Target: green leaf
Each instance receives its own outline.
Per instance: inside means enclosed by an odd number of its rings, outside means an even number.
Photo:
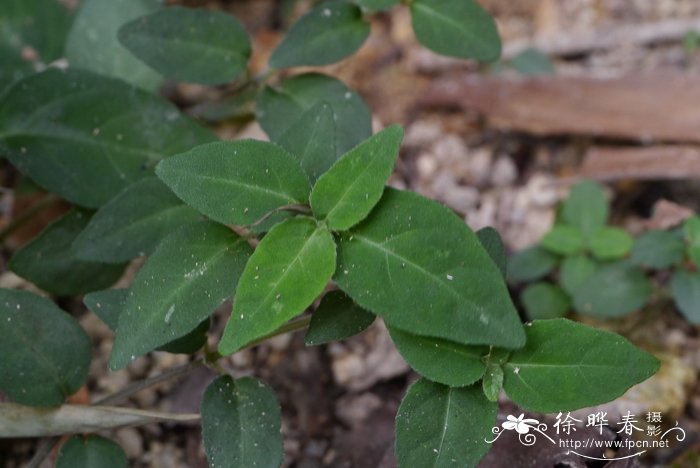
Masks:
[[[195,222],[201,217],[199,213],[183,203],[158,178],[152,177],[134,183],[101,208],[92,218],[87,226],[74,241],[73,248],[80,259],[107,262],[124,262],[141,255],[150,255],[162,239],[182,225]]]
[[[507,265],[508,261],[506,251],[501,237],[497,230],[491,227],[485,227],[476,232],[479,241],[501,272],[505,279],[507,276]]]
[[[560,269],[560,282],[563,288],[569,295],[573,295],[580,285],[596,272],[598,264],[587,256],[582,254],[582,255],[571,256],[567,257],[562,261]]]
[[[319,102],[301,115],[278,140],[279,145],[286,149],[299,163],[312,184],[334,164],[338,157],[335,150],[336,138],[336,128],[332,106],[325,102]]]
[[[562,207],[561,213],[562,219],[565,223],[578,228],[587,240],[595,231],[603,227],[607,221],[609,212],[609,205],[606,199],[601,185],[595,182],[589,181],[584,181],[575,185]]]
[[[319,306],[314,312],[304,339],[307,345],[318,345],[349,338],[367,329],[375,320],[375,315],[358,306],[346,295],[341,291],[332,291],[324,296]]]
[[[92,345],[89,338],[75,319],[46,299],[25,291],[0,289],[0,390],[17,403],[33,406],[52,406],[61,404],[68,396],[76,392],[86,380],[90,366]]]
[[[114,265],[84,261],[77,258],[73,243],[76,238],[90,222],[90,214],[74,209],[57,221],[51,224],[35,238],[18,251],[12,258],[9,265],[11,270],[32,282],[44,290],[55,294],[69,296],[106,288],[117,281],[123,272],[125,265],[121,264]]]
[[[504,372],[502,366],[499,364],[493,363],[489,363],[486,367],[482,382],[482,390],[488,401],[496,403],[502,388],[503,388]]]
[[[66,43],[66,54],[71,67],[89,70],[99,74],[115,77],[152,91],[160,86],[162,78],[154,71],[135,57],[118,42],[117,31],[124,23],[159,9],[161,2],[157,0],[82,0],[77,14]]]
[[[700,324],[700,273],[694,272],[689,272],[682,270],[678,270],[673,274],[670,284],[671,293],[678,308],[690,323]]]
[[[584,249],[584,239],[582,233],[578,228],[566,225],[557,225],[541,239],[541,245],[546,249],[556,254],[565,255],[572,255],[578,253]]]
[[[371,136],[371,112],[361,97],[340,81],[330,76],[314,73],[293,76],[282,81],[278,87],[267,87],[258,95],[256,112],[259,123],[273,141],[278,141],[293,124],[309,109],[321,102],[326,102],[333,109],[333,118],[336,128],[344,131],[336,131],[336,155],[340,156]]]
[[[305,203],[308,198],[310,187],[307,179],[297,162],[283,148],[268,142],[253,140],[239,140],[212,143],[194,148],[187,152],[167,159],[158,164],[155,172],[182,200],[214,220],[227,224],[245,225],[253,223],[269,212],[287,205]]]
[[[85,295],[83,301],[87,308],[97,315],[113,332],[117,330],[118,326],[119,316],[126,306],[129,296],[129,289],[112,289],[95,292]],[[176,339],[157,348],[157,350],[178,354],[192,354],[201,348],[206,342],[210,324],[208,317],[200,323],[194,330],[180,338]]]
[[[203,8],[195,9],[173,6],[148,14],[123,25],[118,32],[118,38],[122,45],[145,63],[164,76],[173,80],[212,85],[223,84],[233,80],[245,70],[251,53],[251,45],[244,27],[234,16],[223,12],[208,10]]]
[[[386,10],[400,3],[400,0],[353,0],[356,4],[371,11],[375,11]]]
[[[439,54],[454,57],[475,59],[481,61],[493,61],[499,58],[501,53],[501,42],[496,25],[492,17],[475,0],[415,0],[411,2],[412,24],[418,41],[426,47]]]
[[[396,457],[399,468],[428,467],[438,468],[459,466],[464,467],[476,467],[479,461],[488,451],[490,446],[485,440],[491,433],[491,428],[496,422],[498,405],[488,401],[478,387],[453,388],[421,379],[409,388],[400,406],[396,419]]]
[[[273,52],[269,61],[270,67],[278,69],[299,66],[315,66],[331,64],[341,60],[352,54],[359,49],[368,37],[370,30],[370,26],[363,18],[361,10],[357,6],[341,1],[329,1],[321,4],[314,8],[293,25],[277,48]]]
[[[669,267],[682,261],[685,253],[685,246],[682,239],[675,234],[671,232],[660,230],[652,230],[645,233],[635,241],[631,254],[632,261],[643,266],[656,269],[664,269]]]
[[[523,345],[524,333],[500,272],[480,244],[477,237],[458,216],[442,205],[413,193],[386,189],[383,198],[367,219],[340,238],[337,269],[335,279],[339,286],[362,307],[382,316],[390,326],[407,332],[449,340],[464,344],[491,344],[513,349]]]
[[[527,282],[539,279],[550,273],[557,265],[559,258],[538,245],[536,245],[518,252],[509,258],[507,269],[508,279],[514,282]]]
[[[569,297],[564,290],[549,283],[543,282],[530,285],[522,292],[521,299],[529,319],[545,319],[563,317],[569,311],[571,306]]]
[[[40,64],[46,65],[60,58],[63,53],[63,44],[71,24],[72,18],[67,7],[55,0],[4,0],[0,5],[0,54],[0,92],[3,87],[11,82],[33,73],[35,65]]]
[[[685,221],[684,228],[684,234],[687,245],[687,250],[688,254],[697,267],[700,267],[700,218],[697,216],[692,216]]]
[[[165,239],[138,273],[131,287],[126,305],[120,316],[115,341],[110,360],[110,368],[115,369],[124,367],[136,357],[189,333],[205,319],[225,300],[231,297],[250,252],[247,242],[225,227],[211,222],[203,222],[198,224],[185,226]]]
[[[68,439],[61,447],[56,462],[56,468],[127,468],[128,464],[126,454],[120,446],[111,440],[95,435],[81,436],[83,435],[76,435]]]
[[[95,208],[103,205],[132,183],[153,173],[151,169],[161,158],[214,139],[213,135],[193,121],[181,115],[173,105],[162,99],[134,88],[119,81],[95,75],[85,71],[51,69],[16,83],[0,98],[0,149],[17,168],[44,188],[78,205]]]
[[[422,376],[432,381],[453,387],[460,387],[473,384],[483,376],[486,366],[481,358],[488,354],[489,348],[485,346],[468,346],[450,341],[437,338],[432,338],[401,331],[389,326],[390,335],[398,351],[411,367]]]
[[[639,268],[624,262],[620,262],[603,266],[585,280],[575,291],[573,295],[573,302],[575,310],[586,315],[603,318],[611,318],[625,315],[641,308],[647,303],[652,291],[651,283]]]
[[[555,69],[553,64],[549,57],[536,49],[528,48],[520,53],[510,60],[510,65],[521,74],[525,76],[534,76],[549,75],[554,73]]]
[[[659,362],[654,356],[638,348],[621,336],[564,319],[534,321],[527,329],[527,347],[512,353],[505,367],[504,389],[510,399],[527,410],[548,413],[573,410],[605,403],[619,397],[632,386],[641,382],[653,375],[659,369]]]
[[[323,291],[334,272],[336,263],[336,247],[332,236],[325,226],[309,218],[288,219],[275,226],[261,241],[245,268],[238,286],[232,314],[219,345],[220,354],[228,355],[240,349],[247,344],[272,332],[287,321],[305,310]]]
[[[310,203],[315,216],[326,221],[329,228],[335,231],[346,230],[353,226],[366,217],[382,196],[385,184],[392,172],[403,136],[403,131],[400,126],[394,125],[378,133],[343,156],[324,174],[318,179],[310,195]]]
[[[594,256],[601,260],[613,260],[622,258],[630,252],[634,244],[634,240],[624,229],[609,227],[604,227],[592,234],[589,240],[590,249]]]
[[[273,391],[261,382],[252,378],[243,378],[234,381],[230,376],[221,376],[208,385],[203,397],[201,410],[202,416],[202,435],[205,451],[210,467],[278,467],[282,464],[283,448],[280,406]]]

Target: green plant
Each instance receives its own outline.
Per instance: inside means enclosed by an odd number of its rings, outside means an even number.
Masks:
[[[495,421],[500,389],[522,407],[542,411],[564,411],[609,401],[657,371],[657,360],[619,336],[562,319],[538,320],[523,326],[505,285],[505,253],[498,233],[489,228],[475,234],[450,209],[418,195],[385,187],[397,158],[404,131],[395,125],[371,136],[370,112],[360,96],[335,78],[315,72],[286,76],[277,72],[287,67],[328,64],[354,53],[368,36],[367,13],[397,5],[398,1],[322,2],[294,25],[270,58],[270,69],[254,77],[244,73],[251,48],[242,25],[224,13],[171,7],[164,9],[149,1],[84,0],[71,28],[67,12],[54,4],[39,21],[32,21],[40,0],[5,1],[0,31],[13,38],[0,52],[21,64],[4,77],[6,86],[0,94],[0,151],[21,173],[76,207],[15,254],[10,268],[46,291],[60,296],[85,294],[84,303],[116,333],[109,367],[122,369],[137,357],[157,349],[196,356],[190,364],[128,388],[78,412],[73,424],[54,426],[61,409],[36,411],[30,408],[59,406],[86,381],[91,358],[89,339],[74,318],[47,299],[24,291],[0,289],[0,389],[16,403],[1,406],[19,422],[39,420],[42,430],[33,432],[18,422],[1,435],[81,434],[116,426],[190,417],[120,408],[106,410],[102,405],[117,403],[132,392],[203,365],[220,370],[217,360],[271,337],[308,327],[306,342],[316,345],[362,332],[378,316],[384,320],[399,351],[422,377],[409,389],[396,419],[397,457],[401,466],[475,466],[490,446],[484,441]],[[224,373],[207,387],[201,407],[204,447],[211,466],[279,466],[282,456],[279,406],[271,390],[255,378],[234,379]],[[463,0],[407,0],[418,40],[429,48],[446,55],[491,60],[499,56],[500,44],[492,18],[474,2]],[[230,88],[234,99],[255,98],[256,118],[273,141],[216,141],[215,135],[151,92],[162,80],[161,76],[206,84],[237,82]],[[76,466],[91,458],[103,466],[125,466],[125,456],[115,444],[101,437],[76,435],[60,449],[58,466]],[[66,40],[70,69],[34,72],[22,62],[21,47],[32,47],[45,64],[61,56],[54,44]],[[206,346],[211,314],[232,297],[232,312],[216,350]],[[128,289],[109,289],[131,258],[148,257]],[[587,234],[601,222],[597,212],[580,227]],[[36,28],[44,20],[54,27]]]

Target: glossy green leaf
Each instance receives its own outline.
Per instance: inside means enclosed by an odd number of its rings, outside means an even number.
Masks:
[[[34,72],[37,65],[41,64],[46,65],[60,58],[63,53],[63,44],[71,24],[72,18],[67,7],[56,0],[4,0],[0,4],[0,64],[0,90],[9,83]]]
[[[511,59],[510,62],[511,67],[524,76],[537,76],[553,74],[555,71],[554,65],[548,56],[536,49],[528,48],[523,51]]]
[[[482,382],[482,390],[487,399],[492,402],[497,402],[501,391],[503,387],[504,373],[502,366],[499,364],[489,363],[486,367]]]
[[[423,377],[435,382],[454,387],[460,387],[472,384],[481,378],[484,373],[486,366],[482,359],[488,352],[490,348],[483,346],[469,346],[437,338],[432,338],[401,331],[389,326],[390,335],[398,351],[410,366]]]
[[[320,102],[309,109],[300,116],[278,140],[279,145],[286,149],[299,163],[312,184],[334,164],[337,159],[335,147],[336,139],[336,126],[334,120],[332,107],[325,102]]]
[[[128,289],[111,289],[90,293],[84,296],[83,301],[87,308],[94,313],[114,332],[118,326],[119,316],[125,308],[129,297],[129,293]],[[210,324],[209,319],[205,319],[193,330],[189,333],[157,348],[157,350],[173,353],[192,354],[202,347],[206,342]]]
[[[631,251],[634,244],[634,239],[623,229],[611,227],[605,227],[596,231],[590,236],[589,243],[590,250],[595,257],[601,260],[613,260],[623,258]]]
[[[527,329],[527,345],[523,349],[513,352],[504,368],[505,374],[504,387],[509,399],[527,410],[548,413],[573,410],[605,403],[619,397],[632,386],[641,382],[653,375],[659,369],[659,362],[654,356],[638,348],[621,336],[564,319],[534,321]]]
[[[0,98],[0,149],[18,169],[44,188],[78,205],[95,208],[103,205],[135,181],[152,174],[152,167],[162,158],[214,139],[213,135],[193,121],[181,115],[175,107],[166,101],[113,79],[98,76],[85,71],[51,69],[16,83]]]
[[[330,64],[341,60],[352,54],[362,46],[370,33],[370,26],[363,18],[360,8],[350,3],[342,1],[328,1],[321,4],[311,10],[294,24],[274,51],[269,61],[270,66],[278,69],[299,66],[316,66]]]
[[[676,305],[689,322],[696,324],[700,324],[700,273],[696,272],[690,272],[682,270],[678,270],[673,275],[671,279],[670,286],[671,292]]]
[[[569,295],[573,295],[580,285],[588,279],[598,268],[597,263],[585,255],[568,256],[563,260],[560,267],[559,278],[561,284],[563,288]]]
[[[420,379],[409,388],[400,406],[396,419],[396,457],[399,468],[430,467],[436,468],[449,467],[475,467],[483,456],[488,452],[490,445],[485,441],[491,434],[491,428],[496,424],[497,404],[488,401],[480,389],[475,387],[454,388],[431,382],[425,379]]]
[[[79,68],[108,76],[115,77],[152,91],[159,87],[163,79],[154,71],[135,57],[118,42],[118,30],[124,23],[157,10],[161,7],[161,0],[82,0],[66,43],[66,55],[72,68]]]
[[[505,247],[501,237],[497,230],[491,227],[485,227],[476,232],[479,241],[501,272],[505,279],[507,275],[507,266],[508,260]]]
[[[537,280],[549,274],[557,265],[559,258],[538,245],[537,245],[518,252],[509,258],[507,269],[508,279],[515,282],[525,282]]]
[[[92,345],[89,338],[75,319],[48,300],[28,292],[18,290],[0,289],[0,390],[17,403],[33,406],[52,406],[61,404],[68,396],[76,392],[85,382],[90,366]]]
[[[386,10],[400,3],[400,0],[353,0],[356,4],[371,11]]]
[[[685,246],[682,239],[675,234],[671,232],[660,230],[652,230],[645,233],[635,241],[631,254],[632,261],[643,266],[658,269],[662,269],[667,268],[682,261],[685,253]]]
[[[574,227],[566,225],[557,225],[542,238],[541,242],[541,246],[553,253],[563,255],[572,255],[578,253],[584,249],[584,239],[580,230]]]
[[[602,188],[600,184],[590,181],[584,181],[575,185],[562,207],[561,214],[562,220],[567,224],[578,228],[583,233],[584,237],[588,238],[596,231],[604,226],[607,221],[609,212],[609,206]]]
[[[571,302],[569,297],[564,290],[549,283],[543,282],[530,285],[522,292],[521,299],[529,320],[540,319],[546,319],[562,317],[570,310]]]
[[[687,250],[688,254],[697,267],[700,267],[700,217],[696,216],[692,216],[685,221],[684,228],[684,235],[687,245]]]
[[[244,27],[235,17],[227,13],[200,8],[195,9],[173,6],[148,14],[123,25],[118,32],[118,38],[122,45],[145,63],[164,76],[173,80],[213,85],[222,84],[233,80],[245,70],[251,53],[251,45]]]
[[[601,267],[579,286],[573,294],[573,302],[575,310],[586,315],[604,318],[611,318],[625,315],[641,308],[647,303],[652,291],[651,283],[639,268],[624,262],[620,262]]]
[[[426,47],[439,54],[454,57],[475,59],[481,61],[493,61],[499,58],[501,53],[501,42],[495,22],[491,16],[475,0],[413,0],[411,3],[412,23],[418,41]]]
[[[60,448],[56,462],[56,468],[127,468],[128,464],[125,452],[118,444],[108,439],[95,435],[81,436],[83,435],[75,435],[66,441]]]
[[[180,198],[212,219],[227,224],[247,225],[253,223],[269,212],[284,206],[307,202],[310,189],[309,183],[301,168],[291,155],[278,146],[268,142],[253,140],[239,140],[212,143],[194,148],[187,152],[167,159],[158,164],[156,173],[173,191]]]
[[[250,248],[246,241],[225,227],[211,222],[204,222],[184,227],[166,238],[138,273],[130,289],[130,294],[124,309],[120,315],[115,342],[110,360],[110,368],[115,369],[124,367],[136,357],[183,336],[193,330],[217,308],[223,301],[232,296],[238,279],[248,259]]]
[[[403,131],[400,126],[394,125],[378,133],[343,156],[324,174],[318,179],[311,192],[310,203],[315,216],[326,221],[330,229],[337,231],[349,229],[366,217],[382,196],[385,184],[392,172],[403,136]]]
[[[76,238],[73,247],[78,257],[85,260],[108,262],[124,262],[141,255],[150,255],[162,239],[182,225],[195,222],[202,217],[197,211],[186,205],[177,197],[158,178],[152,177],[134,183],[101,208],[92,218],[87,226]]]
[[[204,394],[201,407],[202,419],[202,435],[205,452],[211,468],[244,467],[278,467],[282,464],[283,444],[281,432],[281,413],[279,404],[273,391],[261,382],[252,378],[243,378],[234,381],[230,376],[221,376],[212,382],[207,388]]]
[[[276,87],[266,87],[260,94],[257,100],[257,117],[260,124],[273,141],[278,141],[299,118],[309,109],[321,102],[326,102],[333,109],[333,118],[336,128],[343,131],[336,131],[336,155],[341,156],[372,135],[371,112],[360,95],[335,78],[317,73],[310,73],[293,76],[284,80]]]
[[[524,332],[500,272],[480,244],[477,237],[458,216],[442,205],[413,193],[386,189],[382,199],[366,220],[340,238],[338,253],[338,267],[335,277],[336,283],[362,307],[382,316],[389,325],[407,332],[449,340],[464,344],[491,344],[509,348],[516,348],[524,344]]]
[[[72,245],[76,238],[90,222],[90,215],[85,212],[75,209],[49,226],[14,255],[10,262],[10,269],[19,275],[32,282],[44,290],[55,294],[69,296],[106,288],[117,281],[126,266],[122,264],[117,265],[91,262],[78,259],[76,252]]]
[[[319,306],[314,312],[304,339],[307,345],[318,345],[349,338],[367,329],[375,321],[375,315],[358,306],[346,295],[341,291],[332,291],[324,296]]]
[[[323,291],[334,272],[336,263],[336,247],[332,236],[325,226],[307,218],[293,218],[278,224],[263,238],[245,268],[238,286],[232,314],[219,345],[220,354],[228,355],[238,350],[250,342],[272,332],[287,321],[305,310]]]

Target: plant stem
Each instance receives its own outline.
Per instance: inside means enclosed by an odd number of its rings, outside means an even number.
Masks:
[[[5,239],[15,231],[20,228],[37,214],[46,208],[58,199],[54,194],[47,194],[38,202],[0,231],[0,242],[4,241]]]
[[[311,315],[305,316],[289,322],[283,325],[273,332],[265,336],[253,341],[246,345],[243,349],[248,349],[253,347],[272,338],[288,333],[299,330],[305,328],[309,325],[311,320]]]

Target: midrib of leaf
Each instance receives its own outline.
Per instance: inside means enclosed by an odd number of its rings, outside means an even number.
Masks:
[[[140,217],[135,220],[131,221],[127,225],[123,225],[121,230],[118,228],[112,231],[109,235],[100,237],[100,241],[107,239],[119,238],[124,234],[131,232],[143,224],[148,222],[155,218],[167,215],[173,211],[185,209],[185,211],[189,211],[193,209],[183,203],[178,205],[170,206],[164,209],[151,213],[146,216]]]
[[[483,47],[489,48],[489,44],[483,40],[477,35],[468,34],[470,28],[465,30],[462,24],[450,17],[442,14],[439,12],[430,8],[423,3],[419,2],[417,3],[412,3],[414,8],[421,10],[429,16],[434,17],[437,24],[441,20],[467,36],[472,40],[476,41]],[[431,27],[435,33],[436,29],[431,21]]]
[[[341,208],[345,198],[350,191],[354,188],[368,171],[374,167],[373,163],[376,163],[377,158],[372,160],[365,166],[359,174],[350,184],[346,185],[346,187],[343,191],[338,200],[331,209],[326,216],[326,218],[330,218],[337,210]],[[325,174],[331,174],[333,167]],[[336,164],[340,163],[342,160],[341,158]]]
[[[433,468],[437,467],[439,459],[442,455],[442,451],[448,427],[448,421],[449,415],[452,399],[453,388],[448,387],[447,403],[445,407],[445,411],[443,417],[443,427],[442,431],[439,445],[437,449],[438,450],[437,455],[433,463]]]
[[[334,30],[330,31],[326,28],[319,34],[315,35],[311,40],[309,46],[316,44],[321,44],[322,48],[329,49],[327,45],[330,43],[339,42],[336,40],[331,41],[327,39],[336,39],[336,36],[342,34],[347,30],[353,32],[352,30],[357,28],[358,25],[355,19],[349,18],[354,22],[350,23],[346,23],[340,26],[341,27],[334,26]],[[346,18],[338,18],[344,20],[348,18]],[[346,40],[342,42],[346,42]]]
[[[247,60],[247,55],[238,51],[215,45],[199,42],[184,40],[186,41],[180,40],[179,45],[183,45],[194,50],[195,53],[199,52],[200,53],[207,54],[212,52],[219,55],[226,55],[231,54],[243,60]],[[149,43],[149,47],[168,46],[173,44],[172,39],[156,35],[151,35],[139,33],[132,33],[132,37],[136,37]]]
[[[47,359],[45,355],[34,347],[35,342],[24,334],[21,327],[14,327],[14,334],[21,339],[30,350],[35,357],[36,357],[42,368],[46,369],[54,378],[54,380],[64,395],[65,396],[69,395],[67,383],[60,376],[52,363]]]

